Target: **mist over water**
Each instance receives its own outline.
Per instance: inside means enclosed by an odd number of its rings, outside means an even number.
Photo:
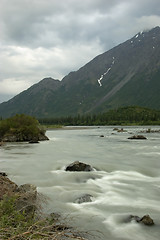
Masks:
[[[128,140],[127,138],[143,130],[149,129],[146,127],[123,127],[128,131],[119,133],[113,131],[113,127],[95,127],[95,128],[67,130],[56,130],[46,132],[50,140],[39,144],[17,143],[9,143],[0,148],[0,171],[4,171],[8,173],[9,177],[18,184],[30,183],[36,185],[39,192],[44,194],[48,200],[47,204],[43,207],[46,213],[56,212],[69,217],[70,221],[70,225],[76,226],[79,230],[88,231],[96,237],[90,236],[90,239],[117,240],[144,240],[148,239],[153,240],[158,240],[160,235],[160,146],[159,141],[160,137],[160,133],[143,133],[147,138],[147,140]],[[74,161],[81,161],[91,165],[95,170],[92,172],[64,172],[65,167]],[[152,228],[135,222],[127,222],[127,219],[130,214],[141,216],[149,214],[156,224]],[[92,195],[92,202],[79,204],[73,202],[84,194],[88,194]],[[152,127],[152,129],[158,129],[158,127]],[[104,137],[100,137],[103,133]]]

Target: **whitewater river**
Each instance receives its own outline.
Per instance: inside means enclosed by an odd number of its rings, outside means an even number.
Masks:
[[[94,127],[96,128],[83,129],[75,128],[75,129],[47,131],[47,135],[51,141],[42,142],[39,144],[17,143],[9,143],[0,148],[0,171],[4,171],[8,173],[9,177],[18,184],[30,183],[36,185],[39,192],[44,194],[47,198],[47,203],[44,207],[44,211],[48,213],[52,212],[56,212],[61,214],[68,219],[69,224],[75,226],[80,230],[89,232],[89,239],[117,240],[156,240],[160,239],[160,133],[143,133],[147,138],[147,140],[127,140],[128,137],[148,128],[149,127],[123,127],[128,131],[119,133],[113,131],[113,127]],[[90,164],[95,170],[92,172],[66,172],[64,167],[75,161],[81,161]],[[134,222],[126,222],[127,219],[130,214],[141,216],[149,214],[156,224],[150,227]],[[76,199],[84,194],[88,194],[92,195],[92,202],[82,203],[83,204],[74,203]],[[159,129],[159,127],[152,127],[152,129]],[[100,137],[103,133],[104,137]]]

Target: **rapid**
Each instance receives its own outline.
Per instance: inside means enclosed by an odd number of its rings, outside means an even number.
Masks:
[[[151,133],[140,133],[151,127],[123,127],[126,132],[121,132],[113,131],[113,127],[90,127],[82,129],[75,127],[72,129],[51,130],[46,133],[50,140],[42,142],[38,144],[18,143],[8,143],[0,148],[0,170],[6,172],[11,180],[19,184],[29,183],[37,185],[37,191],[41,193],[46,197],[47,202],[44,206],[44,212],[48,213],[55,212],[62,215],[69,220],[69,224],[81,231],[88,232],[88,239],[119,240],[156,240],[160,239],[160,140],[160,133],[155,132]],[[91,172],[66,172],[65,167],[75,161],[80,161],[91,165],[95,170]],[[146,226],[133,221],[126,221],[130,215],[137,215],[141,217],[147,214],[149,214],[156,224],[151,227]],[[85,194],[90,194],[93,202],[75,203],[75,200]],[[147,140],[129,140],[128,137],[138,133],[142,134],[147,137]],[[150,128],[153,130],[160,128],[155,126]],[[99,136],[104,135],[104,137]]]

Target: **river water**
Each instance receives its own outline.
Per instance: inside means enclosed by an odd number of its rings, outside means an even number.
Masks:
[[[160,239],[160,137],[160,133],[142,133],[148,140],[128,140],[128,137],[141,131],[149,128],[147,127],[123,127],[127,132],[119,132],[113,131],[113,127],[97,127],[82,129],[74,128],[75,129],[47,131],[47,135],[51,141],[42,142],[39,144],[17,143],[9,143],[0,148],[0,171],[4,171],[8,173],[9,177],[18,184],[30,183],[36,185],[39,192],[44,194],[47,198],[47,203],[44,207],[44,211],[48,213],[55,212],[67,217],[70,224],[77,227],[80,230],[89,232],[89,239],[117,240],[156,240]],[[92,172],[66,172],[65,167],[74,161],[81,161],[91,165],[95,170]],[[150,227],[134,222],[127,222],[128,215],[137,215],[141,217],[147,214],[149,214],[156,224]],[[92,195],[92,202],[88,202],[80,204],[74,203],[76,199],[84,195],[88,194]],[[152,127],[152,129],[158,129],[158,127]],[[104,137],[100,137],[103,133]]]

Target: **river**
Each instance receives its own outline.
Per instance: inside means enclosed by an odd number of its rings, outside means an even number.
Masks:
[[[0,148],[0,170],[8,173],[9,178],[19,184],[30,183],[36,185],[39,192],[45,195],[48,203],[43,206],[46,213],[56,212],[66,217],[71,225],[82,231],[88,231],[88,238],[92,240],[94,239],[113,240],[158,240],[160,235],[160,133],[140,133],[147,137],[147,140],[130,140],[127,138],[149,128],[147,127],[123,127],[127,132],[119,132],[113,131],[113,127],[92,127],[84,129],[75,128],[73,129],[50,130],[46,133],[50,140],[39,144],[17,143],[9,143]],[[80,161],[89,164],[94,168],[94,172],[66,172],[64,167],[75,161]],[[151,227],[136,223],[135,221],[127,222],[128,215],[137,215],[141,217],[147,214],[149,214],[156,224]],[[76,199],[84,194],[88,194],[92,195],[92,202],[88,202],[80,204],[74,203]],[[152,127],[152,129],[159,129],[159,127]],[[104,138],[99,136],[104,134]]]

